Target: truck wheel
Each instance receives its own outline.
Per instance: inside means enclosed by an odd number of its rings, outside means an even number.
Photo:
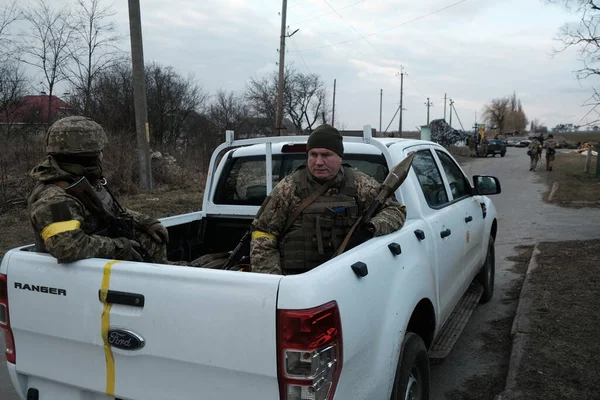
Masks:
[[[392,400],[429,400],[429,378],[430,374],[429,361],[426,348],[424,343],[420,336],[414,333],[408,332],[405,336],[402,346],[400,358],[397,368],[391,399]]]
[[[494,290],[495,270],[495,257],[494,238],[490,236],[486,258],[484,264],[481,269],[477,276],[477,280],[481,283],[484,289],[482,296],[479,303],[486,303],[492,298]]]
[[[504,157],[506,153],[504,152],[503,151],[500,155],[502,156],[500,157]]]

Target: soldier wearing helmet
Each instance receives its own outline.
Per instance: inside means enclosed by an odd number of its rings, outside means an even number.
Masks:
[[[37,184],[28,198],[28,209],[35,236],[36,251],[51,253],[61,264],[87,258],[103,258],[136,261],[143,261],[141,254],[149,255],[154,263],[167,263],[166,250],[168,239],[168,231],[159,221],[131,210],[121,208],[108,189],[103,173],[102,162],[103,150],[107,143],[107,137],[102,127],[91,119],[80,116],[71,116],[56,121],[49,129],[46,136],[46,158],[30,172],[30,176],[36,180]],[[113,237],[110,222],[106,215],[126,215],[132,223],[134,239],[123,236]],[[71,189],[83,181],[88,183],[89,192],[84,196],[79,196]],[[99,207],[95,208],[90,206],[90,201],[84,197],[94,198]]]

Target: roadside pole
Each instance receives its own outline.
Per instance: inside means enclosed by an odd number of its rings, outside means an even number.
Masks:
[[[140,0],[128,0],[131,43],[131,48],[133,79],[134,103],[137,138],[137,145],[139,168],[139,176],[140,186],[145,190],[152,190],[152,175],[150,165],[151,161],[149,147],[149,130],[147,114],[146,94],[144,70],[143,45],[141,23]]]

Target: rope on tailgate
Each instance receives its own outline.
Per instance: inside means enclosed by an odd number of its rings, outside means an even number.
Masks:
[[[101,300],[104,305],[101,320],[101,332],[104,345],[104,349],[106,361],[106,395],[110,397],[114,397],[115,387],[115,365],[111,347],[108,341],[108,332],[110,325],[110,312],[112,304],[106,302],[108,292],[110,283],[111,268],[116,263],[120,261],[115,260],[107,263],[104,267],[101,288]]]

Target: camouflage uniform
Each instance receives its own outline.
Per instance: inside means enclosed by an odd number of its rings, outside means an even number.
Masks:
[[[300,214],[287,232],[282,232],[292,212],[301,202],[298,174],[305,173],[307,177],[308,185],[315,190],[320,183],[306,170],[299,169],[293,174],[286,177],[275,186],[271,194],[266,199],[252,224],[251,258],[252,270],[256,272],[275,274],[285,274],[289,273],[283,265],[282,251],[288,237],[302,228],[307,210]],[[378,214],[371,219],[374,229],[374,236],[384,235],[400,229],[404,224],[406,216],[405,206],[392,199],[388,199]],[[379,192],[380,183],[362,172],[354,170],[352,172],[358,210],[364,210],[370,205]],[[343,187],[347,186],[346,180],[348,172],[341,168],[327,191],[316,200],[320,201],[340,195]],[[315,229],[314,237],[305,239],[304,244],[307,252],[317,252],[319,230]],[[324,251],[331,256],[335,249],[331,248]],[[313,263],[308,269],[315,267],[321,263]]]
[[[530,157],[530,171],[535,171],[538,162],[540,157],[541,151],[541,145],[539,141],[535,138],[531,141],[531,142],[528,147],[529,149],[528,153]]]
[[[57,122],[49,129],[47,140],[48,157],[39,165],[32,170],[31,175],[38,183],[29,196],[28,205],[31,225],[34,231],[37,251],[50,253],[61,263],[71,262],[82,259],[94,257],[112,259],[133,260],[135,248],[131,241],[125,238],[112,238],[105,235],[107,227],[102,216],[93,213],[77,198],[67,193],[64,188],[78,179],[82,174],[73,173],[73,168],[85,171],[82,166],[57,162],[57,157],[61,154],[77,159],[81,154],[100,153],[106,142],[106,137],[100,126],[87,118],[79,117],[68,117]],[[156,263],[166,263],[166,237],[163,244],[151,239],[152,229],[159,228],[159,221],[131,210],[124,210],[133,217],[135,231],[142,247],[146,249]],[[119,211],[112,196],[105,187],[106,180],[97,174],[92,177],[87,177],[106,210],[118,215]],[[100,130],[90,131],[90,126]]]
[[[470,151],[470,157],[476,157],[477,155],[476,151],[477,145],[477,140],[475,136],[470,136],[468,139],[468,144]]]
[[[546,148],[546,170],[551,172],[552,168],[552,163],[555,159],[556,148],[557,144],[556,140],[552,137],[551,137],[544,141],[543,147]]]
[[[482,153],[485,158],[487,155],[488,148],[489,142],[486,136],[483,136],[482,140],[481,141],[482,149]]]

